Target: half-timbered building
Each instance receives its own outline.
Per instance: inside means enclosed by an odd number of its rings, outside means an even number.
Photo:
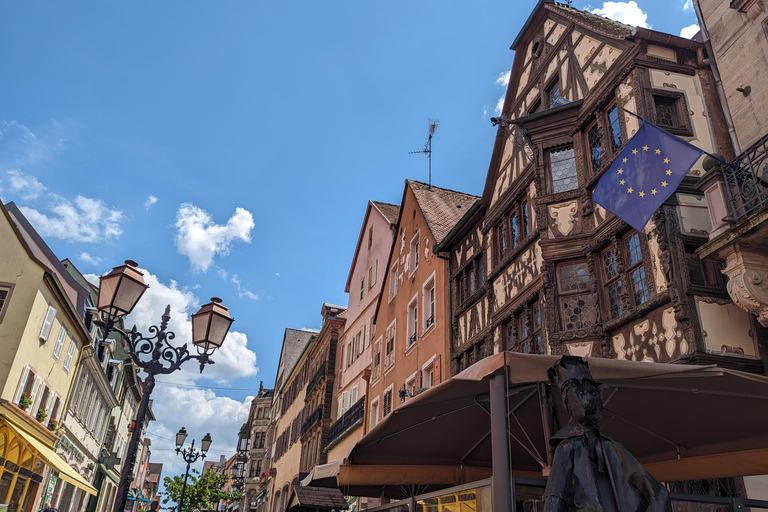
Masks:
[[[512,46],[515,56],[501,117],[492,119],[499,125],[480,207],[467,213],[435,251],[450,256],[452,287],[451,371],[454,375],[482,357],[502,350],[619,358],[640,361],[676,362],[705,361],[762,373],[755,321],[730,301],[717,259],[701,260],[695,250],[707,241],[712,225],[703,195],[694,185],[708,164],[705,157],[695,164],[677,190],[639,233],[592,201],[592,190],[641,125],[635,113],[706,151],[734,157],[711,69],[701,43],[641,28],[636,28],[561,4],[541,0],[532,13]],[[638,147],[638,151],[653,151],[657,148]]]

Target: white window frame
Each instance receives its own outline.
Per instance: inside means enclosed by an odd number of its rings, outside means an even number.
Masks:
[[[405,379],[405,388],[406,392],[405,397],[405,402],[417,394],[418,387],[417,386],[417,378],[419,374],[419,371],[415,371]]]
[[[418,294],[415,294],[411,299],[408,305],[406,314],[407,322],[406,352],[418,343],[419,310],[419,303]]]
[[[377,266],[378,260],[374,260],[373,264],[369,267],[369,274],[368,278],[369,282],[369,289],[374,287],[377,281]]]
[[[428,360],[422,365],[421,374],[421,387],[424,389],[428,389],[434,386],[434,376],[435,370],[434,366],[436,362],[437,358],[436,353]],[[427,376],[431,373],[432,379],[431,377],[432,383],[427,382]]]
[[[54,359],[59,360],[61,356],[66,338],[67,330],[65,326],[61,325],[57,338],[56,342],[53,349],[52,355]]]
[[[76,346],[76,342],[74,338],[70,338],[70,342],[65,359],[63,367],[64,371],[68,372],[71,367],[74,358]]]
[[[422,316],[422,334],[434,327],[436,318],[436,277],[435,272],[433,272],[422,287],[422,305],[423,309]],[[432,320],[430,324],[426,323],[431,319]],[[431,292],[432,297],[430,297],[430,290]]]
[[[49,337],[53,326],[53,322],[55,318],[57,311],[53,306],[49,305],[40,331],[39,338],[45,342]]]
[[[416,234],[412,238],[409,245],[409,265],[410,269],[409,273],[409,277],[412,277],[415,273],[419,265],[420,230],[417,230]]]
[[[396,324],[397,319],[394,319],[387,328],[384,339],[383,354],[383,365],[385,372],[393,367],[394,367],[395,362],[397,329]],[[391,338],[392,340],[392,350],[388,355],[387,351],[387,344]],[[393,336],[389,336],[391,332]]]
[[[381,410],[380,403],[380,396],[376,396],[372,401],[371,399],[369,424],[369,428],[373,428],[378,424],[379,420],[379,411]]]
[[[359,297],[359,301],[363,301],[364,297],[365,287],[365,278],[364,276],[361,280],[360,291]]]
[[[2,323],[4,317],[8,307],[14,287],[14,283],[7,283],[3,282],[5,283],[0,283],[0,323]]]
[[[382,372],[383,362],[383,336],[379,336],[373,345],[372,357],[371,362],[372,367],[371,382],[375,382],[379,380],[381,376]],[[377,366],[376,361],[377,350],[379,355],[379,361]]]
[[[389,288],[388,286],[389,294],[389,301],[390,303],[397,294],[398,283],[399,261],[395,261],[395,263],[390,267],[389,280]]]

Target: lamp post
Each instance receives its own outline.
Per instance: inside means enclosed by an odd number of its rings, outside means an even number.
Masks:
[[[172,373],[179,369],[183,363],[191,359],[198,361],[201,373],[206,365],[215,363],[210,358],[214,351],[222,345],[233,320],[219,298],[213,298],[192,317],[192,341],[196,349],[196,354],[190,353],[186,343],[179,347],[169,344],[175,337],[174,332],[166,331],[170,317],[170,304],[166,307],[160,326],[149,326],[150,337],[138,332],[135,325],[129,333],[121,329],[121,319],[131,312],[148,287],[134,261],[126,260],[124,265],[115,268],[108,274],[101,277],[97,306],[102,318],[98,323],[103,333],[102,344],[111,331],[122,337],[124,347],[135,365],[146,373],[140,402],[122,470],[120,483],[113,508],[114,512],[124,512],[137,454],[139,442],[143,429],[150,396],[155,386],[155,375]]]
[[[183,426],[176,435],[176,450],[177,454],[181,453],[184,461],[187,463],[186,470],[184,477],[182,489],[178,505],[178,512],[182,512],[183,501],[187,484],[187,480],[191,464],[202,458],[204,459],[212,441],[210,433],[206,434],[201,441],[201,448],[198,452],[194,447],[195,440],[193,440],[190,448],[182,448],[187,435],[186,429]]]

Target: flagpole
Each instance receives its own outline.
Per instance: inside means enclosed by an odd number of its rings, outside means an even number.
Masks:
[[[699,147],[695,146],[687,141],[673,134],[671,134],[679,139],[688,145],[698,150],[714,159],[719,162],[725,165],[730,165],[730,163],[725,161],[718,157],[706,151]],[[622,110],[639,119],[644,122],[646,122],[660,129],[664,129],[649,121],[635,113],[623,107]]]

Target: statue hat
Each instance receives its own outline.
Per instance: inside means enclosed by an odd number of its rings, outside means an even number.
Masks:
[[[590,372],[587,361],[577,356],[564,355],[547,371],[550,378],[558,387],[561,392],[568,383],[575,380],[579,382],[583,382],[587,381],[596,383]]]

